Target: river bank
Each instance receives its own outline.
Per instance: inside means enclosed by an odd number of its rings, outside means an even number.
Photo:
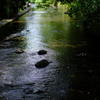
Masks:
[[[28,7],[28,8],[19,13],[15,16],[13,18],[5,19],[1,20],[0,23],[0,28],[1,28],[9,23],[13,21],[17,18],[21,16],[31,10],[31,7]]]

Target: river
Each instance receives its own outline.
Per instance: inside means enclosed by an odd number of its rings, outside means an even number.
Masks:
[[[91,46],[88,42],[88,40],[86,34],[84,34],[84,29],[80,28],[78,23],[74,20],[64,13],[65,8],[59,8],[57,9],[53,8],[49,8],[47,9],[34,9],[17,19],[0,30],[0,39],[1,37],[0,46],[0,100],[100,100],[99,95],[100,91],[98,87],[99,87],[100,82],[99,71],[100,62],[99,64],[99,57],[95,52],[95,48],[93,52]],[[43,68],[36,68],[35,64],[42,59],[46,59],[50,62],[49,65]],[[39,55],[37,52],[40,50],[46,50],[47,54],[43,55]],[[19,49],[23,49],[25,52],[18,54],[15,51]]]

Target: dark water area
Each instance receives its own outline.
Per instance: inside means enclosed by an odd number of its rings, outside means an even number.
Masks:
[[[29,12],[8,25],[4,27],[0,31],[0,40],[1,38],[0,45],[0,100],[100,100],[100,95],[99,97],[100,92],[99,88],[100,80],[100,66],[99,47],[98,43],[90,41],[85,32],[73,18],[70,18],[68,15],[64,14],[64,10],[67,10],[63,8],[54,9],[56,8],[49,8],[45,10],[43,9],[34,9]],[[49,63],[50,64],[43,68],[36,68],[35,64],[39,61],[43,60],[41,59],[46,59]],[[37,52],[40,50],[46,50],[47,54],[43,55],[39,55]],[[19,49],[23,49],[25,52],[18,54],[15,51]]]

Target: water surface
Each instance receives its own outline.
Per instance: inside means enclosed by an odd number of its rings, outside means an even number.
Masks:
[[[47,10],[41,9],[32,10],[26,14],[16,20],[2,29],[1,28],[0,33],[2,33],[1,37],[0,46],[0,100],[99,100],[99,94],[100,92],[98,88],[100,82],[99,79],[99,71],[98,71],[100,63],[99,62],[99,57],[92,52],[91,51],[90,53],[91,49],[88,45],[88,42],[85,34],[84,33],[83,29],[79,27],[78,23],[67,15],[64,14],[64,9],[60,7],[57,11],[55,8],[48,8]],[[47,59],[50,63],[47,67],[39,69],[35,67],[35,64],[42,59]],[[38,55],[38,51],[43,49],[46,50],[48,54],[44,55]],[[23,49],[25,52],[21,54],[16,54],[15,51],[19,49]]]

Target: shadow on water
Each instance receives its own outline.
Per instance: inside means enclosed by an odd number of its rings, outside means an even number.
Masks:
[[[8,36],[17,32],[19,32],[25,28],[25,23],[20,23],[21,24],[17,23],[10,23],[4,27],[0,29],[0,40],[1,40],[7,36]],[[19,22],[23,19],[23,21],[24,21],[23,17],[25,16],[21,17],[17,20],[19,20]],[[10,31],[7,31],[8,30]]]
[[[100,92],[98,87],[99,87],[100,80],[99,73],[99,65],[100,67],[99,59],[100,61],[99,56],[96,51],[92,50],[93,46],[88,40],[88,39],[82,28],[79,28],[76,24],[78,23],[71,18],[69,18],[66,14],[65,16],[61,7],[57,11],[53,8],[46,9],[48,10],[40,9],[34,10],[29,12],[5,27],[0,32],[1,33],[5,34],[1,40],[0,45],[0,100],[13,100],[13,98],[15,98],[14,100],[99,100],[99,94]],[[46,59],[50,62],[48,66],[44,68],[39,69],[35,67],[35,64],[42,59]],[[43,55],[38,55],[38,51],[40,50],[43,49],[47,50],[47,54]],[[19,48],[24,50],[25,52],[21,54],[16,54],[15,51],[19,49]]]

